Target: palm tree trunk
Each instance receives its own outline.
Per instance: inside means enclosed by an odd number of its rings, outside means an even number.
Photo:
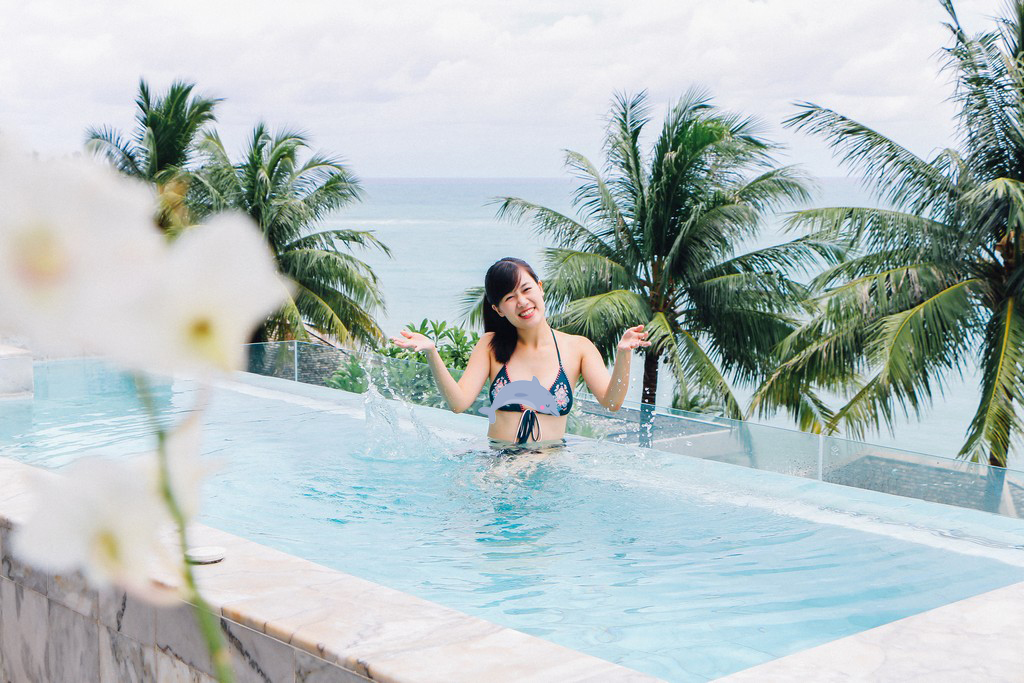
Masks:
[[[657,353],[647,349],[645,355],[642,394],[640,440],[640,445],[644,447],[651,447],[653,440],[654,422],[656,403],[656,394],[658,378],[658,365],[659,357]]]

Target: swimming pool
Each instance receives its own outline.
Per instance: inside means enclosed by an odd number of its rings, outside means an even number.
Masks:
[[[1023,579],[1020,520],[624,446],[574,440],[567,449],[542,459],[497,457],[483,447],[483,418],[418,408],[275,379],[248,376],[220,387],[207,418],[204,452],[225,465],[208,483],[205,522],[285,551],[672,681],[702,681]],[[125,456],[151,447],[131,381],[95,362],[63,361],[36,365],[36,399],[6,402],[0,418],[0,456],[49,467],[65,465],[87,449]],[[189,409],[195,387],[186,380],[160,384],[158,397],[168,414]]]

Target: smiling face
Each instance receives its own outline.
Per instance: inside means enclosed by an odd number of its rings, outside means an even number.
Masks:
[[[523,329],[536,325],[544,320],[544,310],[543,292],[541,284],[533,279],[524,269],[519,268],[519,280],[515,288],[503,296],[498,305],[491,305],[496,312],[510,321],[516,328]]]

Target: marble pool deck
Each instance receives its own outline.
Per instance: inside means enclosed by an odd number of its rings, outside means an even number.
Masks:
[[[719,679],[720,683],[779,683],[795,681],[812,681],[819,683],[871,682],[876,683],[1017,683],[1024,681],[1024,586],[1022,582],[943,606],[756,666]]]

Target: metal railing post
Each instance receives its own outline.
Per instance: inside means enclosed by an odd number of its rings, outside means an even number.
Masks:
[[[297,382],[299,381],[298,356],[298,350],[297,341],[293,341],[293,355],[294,377],[294,381]]]
[[[818,448],[818,466],[817,477],[819,480],[823,480],[823,475],[824,443],[824,433],[819,431]]]

